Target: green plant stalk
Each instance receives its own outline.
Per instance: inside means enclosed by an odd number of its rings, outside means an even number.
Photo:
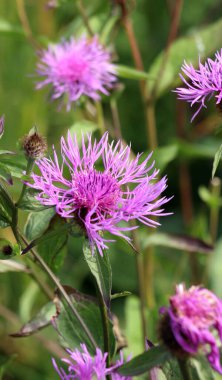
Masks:
[[[82,0],[77,0],[77,3],[76,3],[80,14],[81,16],[87,31],[89,35],[90,36],[94,36],[94,33],[90,25],[88,18],[87,13],[86,11]]]
[[[178,362],[182,376],[184,380],[192,380],[192,377],[189,370],[188,366],[188,362],[187,360],[179,359],[178,358]]]
[[[42,268],[47,274],[51,279],[53,282],[57,287],[66,301],[68,305],[79,322],[88,337],[96,350],[97,346],[97,345],[90,331],[85,323],[82,319],[75,307],[72,303],[70,298],[61,284],[59,280],[51,270],[46,263],[38,253],[33,249],[30,250],[35,260],[39,263]],[[20,232],[20,238],[26,246],[28,243],[23,235]]]
[[[102,136],[105,132],[106,131],[104,119],[103,110],[102,105],[100,101],[96,101],[95,104],[96,108],[97,120],[98,125],[101,135]]]
[[[211,207],[210,212],[210,234],[212,243],[215,243],[217,235],[218,228],[219,212],[220,206],[216,206],[218,207]],[[211,182],[211,190],[213,197],[219,199],[221,191],[221,181],[219,178],[215,177]]]
[[[98,286],[97,281],[96,284],[97,296],[99,303],[100,311],[102,319],[103,328],[104,342],[104,352],[106,352],[108,353],[106,361],[107,367],[108,369],[110,366],[110,345],[109,326],[109,321],[108,316],[107,307],[105,303],[102,295]],[[108,375],[105,377],[109,380],[111,379],[110,375]]]
[[[35,160],[31,158],[28,158],[26,172],[27,177],[29,175],[30,175],[31,172],[33,168]],[[20,203],[21,203],[26,192],[27,186],[24,182],[20,196],[17,202],[16,203],[16,207],[19,207]]]

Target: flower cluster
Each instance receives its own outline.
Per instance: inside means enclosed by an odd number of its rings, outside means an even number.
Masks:
[[[106,368],[106,363],[107,353],[103,353],[98,347],[96,350],[96,354],[93,358],[90,354],[85,344],[81,344],[81,352],[77,348],[75,351],[67,350],[70,357],[61,360],[68,365],[68,375],[63,368],[59,368],[55,360],[53,358],[53,364],[55,369],[59,375],[62,380],[69,380],[73,379],[90,380],[94,379],[97,380],[106,380],[106,375],[110,375],[112,380],[129,380],[132,378],[130,377],[121,376],[114,371],[118,366],[122,365],[124,361],[122,351],[120,354],[120,359],[116,363],[116,364],[109,368]]]
[[[192,118],[192,121],[204,106],[206,109],[205,101],[215,96],[216,100],[216,104],[220,105],[222,98],[222,48],[220,52],[216,52],[215,56],[215,60],[208,58],[206,62],[203,65],[199,60],[199,68],[195,69],[192,64],[187,64],[185,61],[182,67],[183,73],[187,76],[188,80],[180,73],[181,80],[185,83],[186,87],[179,87],[174,91],[177,92],[179,99],[181,99],[190,102],[192,107],[196,103],[200,104],[198,109]]]
[[[170,307],[160,309],[163,316],[161,331],[161,337],[166,344],[175,352],[176,346],[174,342],[169,342],[169,329],[172,336],[176,341],[178,348],[189,354],[196,354],[199,349],[205,354],[212,368],[221,374],[222,374],[222,367],[220,361],[219,339],[222,344],[222,300],[218,299],[212,292],[199,286],[192,286],[190,289],[186,290],[183,284],[179,284],[176,289],[176,294],[170,298]]]
[[[106,243],[112,240],[106,240],[103,233],[107,230],[110,234],[121,236],[127,240],[131,240],[123,233],[136,227],[134,226],[123,226],[120,222],[136,219],[148,226],[154,227],[160,224],[151,217],[165,215],[161,207],[169,200],[165,197],[159,197],[166,187],[166,177],[157,180],[158,171],[154,169],[151,174],[149,174],[154,165],[147,166],[151,154],[140,164],[140,155],[131,159],[131,150],[129,146],[123,146],[120,141],[115,144],[108,142],[108,133],[104,134],[100,141],[93,141],[90,134],[86,143],[83,136],[81,150],[79,149],[76,137],[69,133],[66,141],[62,136],[61,142],[62,164],[60,165],[55,150],[53,158],[42,158],[36,162],[42,175],[32,174],[33,183],[28,185],[40,191],[37,198],[44,206],[55,206],[57,214],[65,218],[74,218],[87,237],[93,253],[96,245],[101,256],[107,247]],[[70,177],[66,178],[64,173],[68,169]]]
[[[65,95],[67,99],[67,110],[71,110],[71,104],[79,99],[83,94],[95,100],[100,100],[100,93],[108,95],[108,91],[116,80],[115,69],[110,60],[110,54],[98,41],[96,37],[90,40],[82,36],[79,40],[71,39],[60,44],[52,45],[46,50],[42,52],[38,65],[37,72],[44,79],[37,84],[37,90],[51,83],[53,87],[53,92],[52,99],[58,99]]]

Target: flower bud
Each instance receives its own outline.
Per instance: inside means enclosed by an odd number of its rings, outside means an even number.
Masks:
[[[34,159],[37,159],[42,157],[47,149],[47,146],[46,139],[42,136],[37,133],[37,131],[35,131],[35,132],[25,136],[23,140],[23,148],[27,157]]]

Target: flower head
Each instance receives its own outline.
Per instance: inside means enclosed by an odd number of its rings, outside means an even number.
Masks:
[[[47,148],[47,146],[46,139],[40,135],[38,134],[37,130],[33,132],[32,132],[24,137],[23,142],[23,148],[27,157],[34,159],[35,159],[39,158],[43,156]]]
[[[115,373],[113,375],[113,370],[124,362],[122,353],[119,361],[117,361],[115,365],[109,368],[106,368],[106,363],[107,353],[103,353],[98,347],[96,350],[96,354],[93,358],[90,354],[85,344],[81,344],[81,351],[77,349],[75,351],[67,350],[70,357],[61,360],[68,365],[68,375],[63,368],[58,368],[56,361],[53,358],[53,364],[55,369],[59,375],[62,380],[99,380],[105,380],[107,374],[111,375],[112,380],[131,380],[131,377],[124,377]]]
[[[181,80],[185,83],[186,87],[179,87],[174,91],[178,93],[178,98],[184,100],[188,101],[192,106],[197,103],[200,105],[198,109],[192,118],[192,121],[203,107],[207,108],[204,102],[214,96],[215,96],[216,100],[216,104],[220,105],[222,98],[222,48],[221,51],[215,54],[215,60],[208,58],[203,65],[199,60],[199,68],[195,69],[192,64],[187,64],[185,61],[182,67],[183,73],[187,76],[188,80],[180,73]]]
[[[206,356],[212,368],[222,374],[222,367],[220,363],[220,353],[217,338],[222,342],[222,300],[218,299],[215,294],[208,290],[199,286],[192,286],[190,289],[186,290],[184,286],[181,284],[176,287],[176,294],[170,298],[170,307],[162,309],[164,324],[165,328],[161,328],[161,333],[163,341],[171,348],[169,339],[170,333],[176,341],[176,344],[172,341],[174,352],[177,344],[185,353],[192,354],[196,354],[200,348]],[[166,329],[171,330],[165,332]]]
[[[84,37],[77,40],[72,38],[59,44],[50,46],[48,49],[43,51],[40,58],[40,62],[38,63],[37,72],[44,79],[37,84],[37,90],[51,83],[53,87],[53,92],[52,99],[58,99],[65,95],[67,99],[67,110],[70,110],[72,103],[77,101],[83,95],[92,98],[94,101],[100,99],[100,94],[102,93],[107,95],[109,90],[112,86],[116,79],[114,66],[110,63],[110,54],[98,41],[96,37],[90,40]]]
[[[121,236],[127,240],[130,239],[123,233],[136,227],[119,225],[123,221],[127,222],[133,219],[137,219],[148,226],[154,227],[160,224],[151,218],[155,216],[166,215],[160,207],[169,200],[165,197],[159,197],[166,187],[166,177],[159,180],[155,179],[159,171],[155,170],[149,174],[154,165],[147,166],[151,154],[141,163],[139,163],[140,153],[135,159],[130,158],[131,151],[129,146],[124,146],[119,142],[109,144],[107,132],[99,141],[92,142],[92,137],[88,134],[87,142],[82,137],[82,149],[79,149],[76,137],[68,133],[67,142],[62,136],[61,143],[62,164],[60,165],[55,150],[53,158],[43,158],[37,161],[41,174],[32,174],[33,183],[28,185],[40,191],[36,198],[45,206],[55,206],[57,212],[61,217],[74,219],[83,230],[89,241],[92,251],[97,247],[101,255],[107,247],[106,242],[111,241],[105,239],[103,233],[107,230],[110,234]],[[68,168],[69,178],[65,177]]]

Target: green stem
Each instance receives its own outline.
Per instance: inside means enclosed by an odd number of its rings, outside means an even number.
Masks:
[[[102,320],[103,327],[104,341],[104,352],[106,352],[108,353],[106,361],[107,367],[108,369],[110,366],[110,345],[109,326],[109,320],[107,311],[107,307],[105,303],[99,288],[97,283],[96,282],[97,295],[99,303]],[[111,378],[108,374],[107,379],[107,380],[111,379]]]
[[[192,380],[192,379],[188,366],[188,362],[187,360],[179,359],[178,358],[178,362],[182,376],[184,380]]]
[[[20,196],[17,202],[16,201],[16,205],[18,208],[21,203],[26,192],[27,186],[24,182]],[[32,158],[28,158],[26,172],[27,177],[31,172],[34,165],[34,161],[35,162]]]
[[[94,34],[89,22],[87,14],[82,0],[78,0],[77,2],[77,6],[84,23],[86,28],[89,35],[89,36],[93,36]]]
[[[33,249],[30,250],[35,260],[39,263],[42,268],[47,274],[51,279],[57,287],[66,301],[68,305],[79,322],[85,332],[90,340],[94,347],[95,348],[97,348],[97,345],[90,331],[85,323],[79,314],[72,302],[69,296],[66,292],[62,285],[61,285],[59,280],[54,274],[39,254]],[[23,242],[27,245],[28,245],[28,243],[22,234],[20,234],[20,237]]]
[[[105,132],[106,131],[104,119],[103,110],[101,102],[97,101],[99,102],[95,102],[96,109],[97,115],[97,120],[98,126],[100,130],[101,135],[103,135]]]

